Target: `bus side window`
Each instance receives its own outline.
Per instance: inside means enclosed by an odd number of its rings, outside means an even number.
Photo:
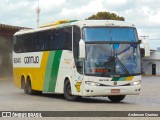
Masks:
[[[38,33],[32,33],[31,36],[31,46],[30,44],[31,48],[31,52],[35,52],[36,50],[36,38],[37,40],[36,35]]]
[[[44,35],[45,33],[45,50],[51,50],[50,45],[50,40],[51,36],[50,38],[51,34],[50,36],[50,31],[45,31]]]
[[[22,52],[26,52],[26,45],[27,47],[26,40],[27,42],[26,38],[26,35],[22,35],[23,44],[22,51]]]
[[[79,60],[79,42],[81,38],[81,35],[80,28],[76,26],[74,26],[73,29],[73,47],[74,59],[76,66],[78,72],[82,74],[83,72],[83,67],[79,67],[80,63],[81,64]]]
[[[58,29],[54,31],[54,41],[55,45],[54,43],[54,49],[58,50],[59,48],[60,50],[60,34],[61,34],[59,29]]]
[[[37,35],[37,42],[36,47],[37,51],[43,51],[44,50],[45,42],[45,36],[44,32],[39,32]]]
[[[55,30],[52,30],[49,32],[50,36],[49,34],[50,38],[49,42],[50,44],[50,50],[55,50]]]
[[[50,36],[46,39],[50,39],[46,41],[49,41],[50,49],[51,50],[72,50],[72,27],[68,27],[66,28],[62,28],[54,30],[52,30],[49,32],[47,33],[50,34],[46,36]],[[47,42],[46,44],[48,44]]]
[[[59,48],[60,50],[64,50],[64,44],[66,44],[62,41],[64,41],[63,37],[64,31],[63,33],[64,29],[65,28],[62,28],[58,31],[60,32],[59,36],[58,45],[59,43]]]
[[[22,40],[23,38],[23,52],[31,52],[31,46],[32,48],[31,42],[32,42],[31,38],[31,34],[25,34],[27,35],[23,35]]]
[[[50,50],[54,50],[55,49],[54,46],[55,40],[54,42],[55,38],[54,40],[55,32],[55,30],[51,30],[49,33],[49,48]]]
[[[17,45],[18,39],[17,41],[18,36],[14,36],[13,41],[13,48],[14,52],[17,52],[18,50],[18,43]]]
[[[69,32],[67,38],[67,49],[72,51],[72,27],[70,27],[68,31]]]
[[[18,53],[21,53],[22,51],[23,46],[23,42],[22,35],[17,35],[19,36],[16,36],[15,40],[16,38],[15,42],[16,41],[14,44],[14,51]]]
[[[68,28],[64,28],[63,33],[63,48],[66,50],[72,50],[72,27],[66,27]]]

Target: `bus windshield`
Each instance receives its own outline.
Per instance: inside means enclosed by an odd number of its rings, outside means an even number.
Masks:
[[[141,70],[140,65],[141,67],[140,60],[139,45],[137,44],[86,44],[86,57],[87,55],[85,62],[85,73],[87,74],[100,76],[119,75],[129,75],[140,74],[141,72]]]
[[[136,30],[135,28],[125,27],[87,27],[83,29],[83,33],[85,41],[123,41],[134,42],[138,41],[138,39],[137,35]]]
[[[123,27],[85,27],[87,28],[83,28],[83,37],[86,42],[86,52],[85,69],[85,73],[87,74],[100,76],[121,75],[130,75],[141,74],[141,69],[140,54],[138,41],[136,29],[135,28]],[[107,43],[102,43],[102,42],[106,42]]]

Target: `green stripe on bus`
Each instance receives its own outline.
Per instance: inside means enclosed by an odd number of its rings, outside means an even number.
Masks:
[[[117,81],[121,78],[118,77],[116,77],[111,80],[113,81]]]
[[[61,58],[62,52],[63,51],[56,51],[54,58],[54,60],[52,61],[54,61],[52,66],[51,75],[51,81],[49,85],[49,90],[47,91],[52,92],[53,91],[54,93],[55,90],[57,79],[59,68]]]
[[[125,81],[126,79],[126,77],[122,77],[118,80],[121,81]]]
[[[59,69],[60,60],[61,60],[62,51],[53,51],[49,53],[48,61],[46,69],[45,77],[44,81],[43,92],[54,92],[55,90],[56,83],[57,81],[57,77]]]
[[[126,77],[116,77],[111,80],[112,81],[125,81],[126,79]]]
[[[45,75],[43,88],[43,92],[48,92],[48,90],[51,78],[51,71],[54,57],[55,53],[55,51],[53,51],[49,53],[47,64],[46,69]],[[46,57],[46,59],[47,59],[47,58]]]

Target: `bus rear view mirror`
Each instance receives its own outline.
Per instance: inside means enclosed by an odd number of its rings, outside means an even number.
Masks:
[[[142,40],[138,40],[138,41],[141,45],[142,41]]]
[[[84,59],[85,57],[85,42],[81,39],[79,42],[79,58],[80,58]]]

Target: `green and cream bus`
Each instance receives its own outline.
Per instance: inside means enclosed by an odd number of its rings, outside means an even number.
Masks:
[[[46,24],[37,29],[22,30],[14,34],[13,51],[13,68],[14,82],[17,87],[24,89],[24,92],[28,94],[34,94],[37,90],[47,94],[49,93],[64,94],[64,97],[68,100],[76,100],[83,96],[106,96],[113,102],[119,102],[124,99],[126,95],[137,95],[140,93],[141,85],[141,71],[140,48],[140,43],[138,39],[137,32],[135,26],[132,24],[127,23],[123,21],[105,20],[85,20],[79,21],[73,20],[71,21],[67,20],[64,20],[53,23]]]

